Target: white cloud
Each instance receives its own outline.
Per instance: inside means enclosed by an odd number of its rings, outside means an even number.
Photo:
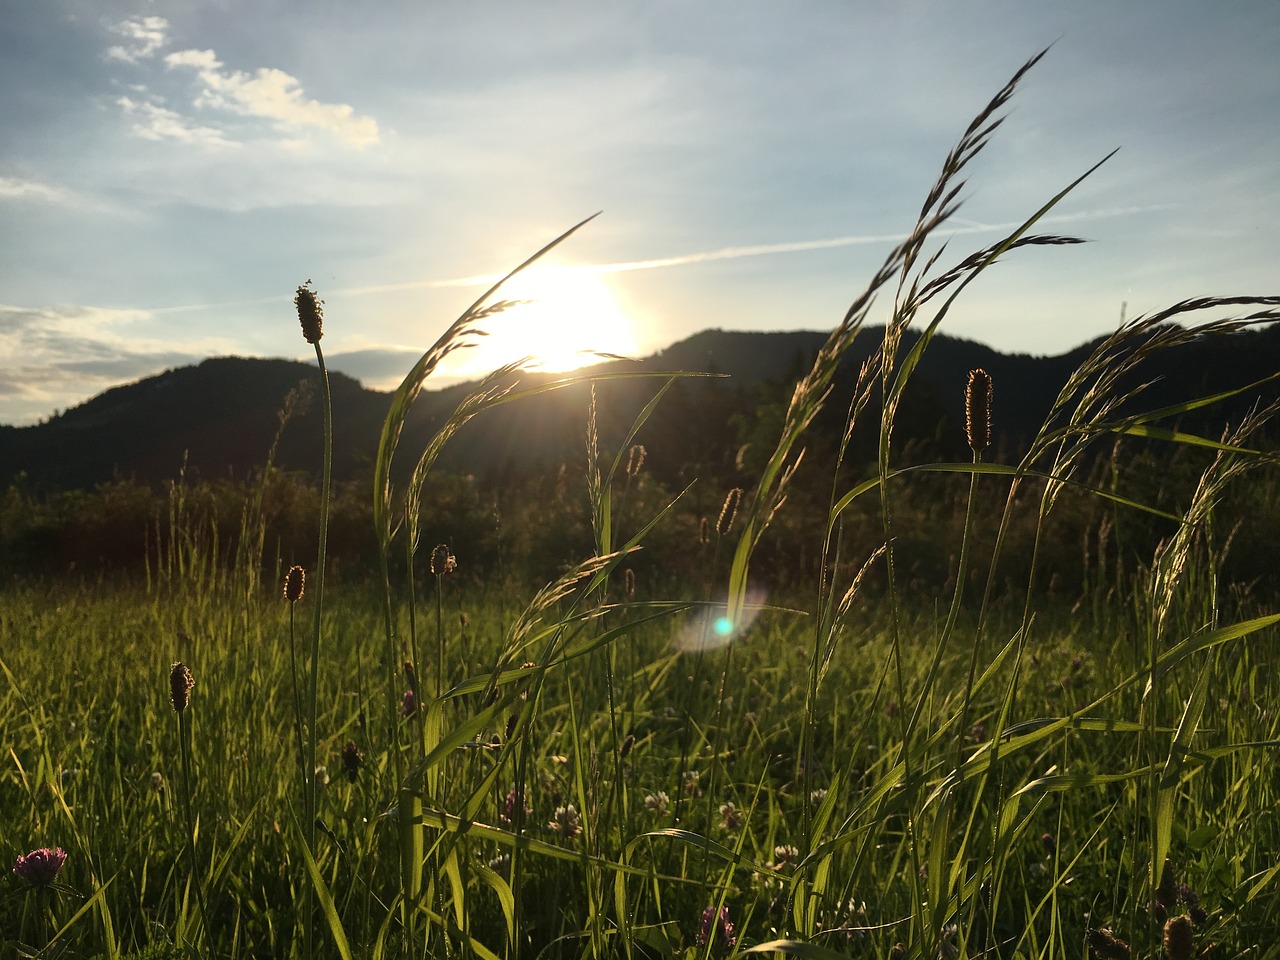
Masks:
[[[153,56],[167,41],[168,23],[165,18],[157,16],[141,16],[126,20],[110,27],[111,32],[125,38],[126,44],[109,47],[106,54],[110,58],[129,63],[135,63]]]
[[[123,96],[116,101],[125,114],[133,119],[133,132],[135,136],[153,141],[172,140],[190,144],[202,144],[211,146],[226,147],[239,145],[228,140],[215,128],[195,124],[186,117],[151,100],[137,100]]]
[[[0,176],[0,200],[29,200],[62,203],[70,201],[74,196],[71,192],[63,188],[40,182],[18,178]]]
[[[323,129],[354,146],[362,148],[379,142],[378,123],[372,117],[358,115],[350,104],[324,103],[306,96],[298,79],[283,71],[272,68],[259,68],[255,73],[226,69],[212,50],[189,49],[169,54],[164,59],[169,68],[187,67],[195,70],[204,88],[196,101],[197,106],[224,109],[246,116],[275,120],[284,131],[312,127]]]
[[[152,319],[148,311],[111,309],[80,305],[31,308],[0,304],[0,423],[33,423],[54,409],[70,407],[110,387],[135,380],[175,366],[197,362],[209,356],[235,352],[230,342],[222,338],[160,339],[138,335],[137,326]]]

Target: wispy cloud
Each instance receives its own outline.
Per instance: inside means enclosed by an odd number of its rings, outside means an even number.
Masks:
[[[378,123],[371,117],[359,115],[350,104],[326,103],[306,96],[298,79],[280,69],[260,68],[252,74],[226,68],[213,51],[188,49],[168,54],[164,60],[169,68],[192,68],[204,88],[195,101],[196,106],[228,110],[241,115],[274,120],[280,128],[289,131],[310,128],[322,129],[355,147],[362,148],[379,142]]]
[[[72,406],[106,389],[178,365],[196,363],[210,356],[234,352],[230,342],[214,337],[160,339],[137,335],[137,325],[150,319],[148,311],[110,309],[80,305],[36,308],[0,304],[0,423],[30,423],[48,414],[51,409]]]
[[[157,16],[138,16],[108,27],[111,32],[123,38],[124,43],[109,47],[106,53],[109,58],[129,63],[137,63],[152,56],[167,43],[169,23],[165,18]]]
[[[116,101],[126,116],[133,120],[132,133],[139,138],[155,141],[172,140],[184,143],[221,147],[231,147],[240,145],[224,137],[222,132],[212,127],[197,124],[181,114],[160,104],[154,97],[139,101],[123,95]]]
[[[0,200],[27,200],[57,203],[64,203],[72,200],[76,197],[73,192],[58,186],[22,178],[0,176]]]

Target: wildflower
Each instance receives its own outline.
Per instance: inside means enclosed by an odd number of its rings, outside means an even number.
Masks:
[[[12,871],[19,879],[34,886],[49,886],[55,881],[68,855],[59,847],[55,848],[39,848],[25,855],[19,855],[15,861]]]
[[[1043,848],[1048,855],[1053,855],[1056,850],[1056,841],[1054,836],[1047,832],[1041,835],[1040,840]]]
[[[990,414],[992,394],[992,378],[981,368],[970,371],[965,393],[966,435],[969,445],[976,455],[980,455],[990,446],[991,434],[991,423]]]
[[[580,816],[576,808],[572,803],[564,806],[557,806],[552,819],[547,825],[550,830],[556,833],[563,839],[573,839],[580,835],[582,831]]]
[[[686,796],[701,796],[700,779],[700,772],[696,770],[684,771],[683,778],[683,791]]]
[[[1194,952],[1194,933],[1192,923],[1189,917],[1184,915],[1170,918],[1164,926],[1163,935],[1163,949],[1169,960],[1191,960]]]
[[[737,809],[736,805],[732,802],[728,802],[720,805],[719,810],[721,818],[720,826],[724,829],[730,832],[735,832],[740,829],[744,822],[745,818],[742,812]]]
[[[453,572],[457,567],[456,559],[451,553],[447,544],[440,543],[433,549],[430,560],[430,571],[432,575],[441,576]]]
[[[889,960],[899,960],[906,956],[906,946],[901,942],[896,942],[891,948],[889,954]]]
[[[823,911],[823,919],[819,920],[818,927],[825,933],[841,933],[846,943],[865,939],[867,922],[865,902],[859,902],[853,897],[843,903],[839,903],[829,911]]]
[[[364,755],[354,740],[348,740],[344,746],[341,754],[343,769],[351,783],[356,782],[361,767],[364,763]]]
[[[400,712],[403,717],[410,717],[416,712],[417,708],[416,697],[412,689],[406,689],[402,697]]]
[[[285,600],[291,603],[296,603],[302,598],[305,586],[305,569],[298,565],[293,565],[286,574],[283,587],[283,595]]]
[[[309,343],[316,344],[322,338],[323,302],[317,298],[315,292],[311,287],[311,280],[307,279],[306,284],[297,288],[294,301],[305,340]]]
[[[774,849],[774,860],[771,866],[775,870],[784,868],[792,864],[799,859],[799,850],[793,845],[777,845]]]
[[[698,942],[698,946],[705,946],[712,938],[718,932],[724,946],[729,949],[733,948],[736,943],[734,926],[729,919],[729,911],[727,905],[722,905],[718,910],[713,906],[709,906],[702,911]]]
[[[1116,937],[1110,929],[1105,928],[1096,930],[1089,930],[1088,937],[1090,950],[1098,960],[1130,960],[1131,952],[1129,945],[1124,941]]]
[[[179,660],[172,665],[170,674],[171,702],[174,708],[178,713],[182,713],[187,707],[189,700],[189,692],[194,686],[194,680],[190,670]]]
[[[660,790],[655,793],[646,795],[644,799],[644,804],[646,808],[660,817],[665,816],[669,810],[670,798],[666,792]]]
[[[936,955],[939,960],[954,960],[959,954],[959,947],[954,942],[959,932],[957,924],[952,923],[944,926],[940,932]]]
[[[510,854],[504,853],[488,861],[487,866],[489,869],[503,876],[507,875],[510,869]]]
[[[826,788],[816,788],[810,791],[809,799],[812,806],[816,807],[820,806],[825,801],[828,792]]]
[[[514,824],[518,816],[522,821],[534,812],[524,799],[523,791],[513,787],[505,797],[503,809],[499,811],[499,820],[505,824]]]
[[[162,793],[165,788],[165,778],[159,771],[155,771],[150,776],[150,788],[157,793]]]
[[[318,764],[315,768],[313,776],[315,781],[320,785],[325,786],[329,784],[330,779],[327,768],[324,764]]]
[[[719,517],[716,524],[716,533],[720,536],[726,535],[734,523],[742,494],[742,488],[735,487],[729,491],[723,503]]]
[[[987,737],[987,729],[984,723],[980,722],[976,722],[971,727],[968,735],[968,739],[976,743],[982,743],[986,741]]]

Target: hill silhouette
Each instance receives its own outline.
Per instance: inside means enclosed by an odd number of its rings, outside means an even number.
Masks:
[[[176,477],[184,465],[188,476],[204,479],[245,478],[264,463],[279,429],[283,399],[301,383],[316,381],[315,366],[285,359],[214,358],[112,389],[39,425],[0,428],[0,483],[19,479],[36,489],[78,489],[121,478],[155,485]],[[769,426],[828,335],[820,332],[738,332],[707,329],[642,360],[616,362],[593,369],[611,373],[703,372],[714,376],[678,380],[642,432],[654,469],[675,479],[704,468],[727,469],[750,435],[767,444]],[[982,366],[994,379],[996,442],[1012,454],[1034,434],[1063,383],[1094,346],[1090,342],[1062,355],[1042,357],[1002,353],[976,342],[938,335],[924,355],[899,422],[899,440],[933,439],[938,455],[964,456],[962,393],[968,370]],[[440,461],[441,466],[503,483],[559,463],[581,461],[590,387],[579,385],[490,410],[460,431]],[[1153,384],[1142,401],[1145,408],[1158,407],[1258,380],[1280,369],[1280,329],[1269,327],[1196,343],[1158,355],[1142,372]],[[368,477],[391,394],[368,389],[342,373],[332,373],[336,480],[356,480]],[[621,437],[664,379],[644,377],[603,382],[596,387],[598,427],[604,442]],[[309,406],[302,403],[280,437],[276,463],[282,469],[316,474],[321,460],[321,425],[317,391]],[[406,424],[402,448],[417,452],[474,386],[463,384],[423,393]],[[840,370],[824,419],[838,437],[857,369],[880,341],[882,329],[869,327],[859,335]],[[1215,436],[1225,421],[1241,412],[1243,400],[1200,411],[1189,426]],[[550,381],[567,375],[530,374],[530,382]]]

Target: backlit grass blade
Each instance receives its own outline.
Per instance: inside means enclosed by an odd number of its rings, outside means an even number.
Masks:
[[[306,843],[300,843],[298,847],[303,859],[310,880],[329,927],[334,946],[342,960],[352,960],[351,950],[331,893]],[[301,837],[301,828],[291,809],[289,815],[294,834]],[[309,918],[304,918],[302,922],[309,922]]]
[[[1204,708],[1209,679],[1214,671],[1207,667],[1199,672],[1191,694],[1187,701],[1176,733],[1170,745],[1170,750],[1159,779],[1155,809],[1156,819],[1152,827],[1152,855],[1150,867],[1150,881],[1153,892],[1158,885],[1170,844],[1175,813],[1174,806],[1183,765],[1192,740],[1196,734]]]

